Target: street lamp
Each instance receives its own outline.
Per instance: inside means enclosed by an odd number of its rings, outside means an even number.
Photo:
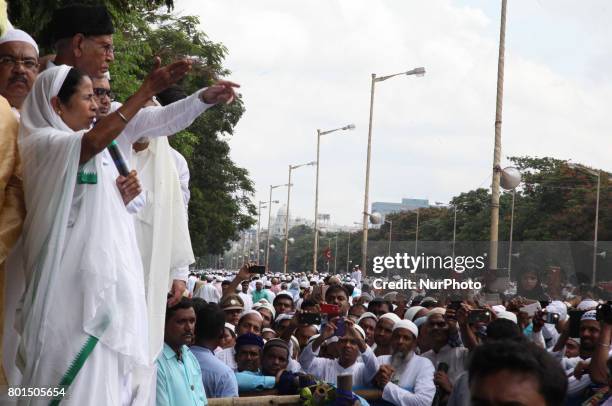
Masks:
[[[257,250],[257,254],[256,259],[258,266],[260,263],[260,252],[263,253],[263,249],[260,249],[260,231],[261,209],[263,208],[267,208],[267,204],[270,202],[265,202],[259,201],[258,215],[257,228],[256,238]],[[278,199],[273,201],[269,203],[279,203]]]
[[[492,271],[497,269],[498,239],[500,184],[501,140],[502,115],[504,74],[505,35],[506,29],[506,14],[507,0],[502,0],[501,9],[500,36],[498,58],[498,66],[495,121],[494,155],[493,158],[493,168],[491,188],[491,211],[490,234],[489,263],[489,267]]]
[[[436,205],[442,206],[453,207],[454,214],[453,227],[453,236],[452,247],[452,251],[453,265],[454,263],[455,254],[456,234],[457,212],[457,208],[455,204],[450,203],[452,204],[445,205],[441,202],[435,202]]]
[[[269,262],[270,239],[271,235],[271,204],[269,204],[268,227],[267,238],[266,259],[265,266],[268,270]],[[289,186],[288,184],[282,184],[278,185],[270,185],[269,200],[269,202],[272,202],[272,194],[273,190],[280,187]]]
[[[371,76],[371,94],[369,118],[367,153],[366,165],[365,186],[364,197],[363,220],[362,225],[363,229],[362,258],[362,275],[365,279],[367,264],[367,249],[368,227],[368,217],[367,212],[369,208],[369,181],[370,173],[371,151],[372,126],[373,120],[373,111],[374,101],[375,83],[384,81],[393,77],[401,75],[410,75],[423,76],[425,73],[425,68],[419,67],[408,71],[385,76],[377,77],[374,72]]]
[[[597,178],[596,200],[595,219],[594,229],[593,248],[592,275],[592,285],[595,286],[596,280],[596,260],[598,255],[597,251],[598,241],[598,230],[599,208],[600,193],[601,181],[601,170],[593,170],[578,164],[569,163],[568,166],[573,169],[588,173],[593,176]]]
[[[285,237],[284,254],[284,258],[283,273],[287,273],[288,259],[288,237],[289,221],[290,209],[289,211],[290,204],[291,182],[291,178],[292,170],[302,167],[307,166],[312,166],[316,164],[316,161],[312,161],[307,163],[296,165],[289,165],[288,183],[287,192],[287,202],[285,224]]]
[[[391,250],[392,234],[392,228],[393,224],[392,220],[389,220],[385,219],[384,222],[389,224],[389,231],[388,250],[388,256],[390,257]]]
[[[508,190],[512,190],[511,216],[511,220],[509,234],[508,268],[508,275],[511,272],[512,260],[513,229],[516,187],[520,184],[521,180],[521,176],[520,172],[517,168],[511,167],[507,167],[501,170],[500,179],[500,185],[503,189]]]
[[[338,131],[352,130],[356,128],[354,124],[348,124],[348,125],[338,128],[330,130],[324,131],[317,129],[317,147],[316,168],[315,202],[314,225],[313,259],[313,272],[317,272],[318,234],[318,203],[319,181],[320,145],[320,140],[321,136],[332,133]]]

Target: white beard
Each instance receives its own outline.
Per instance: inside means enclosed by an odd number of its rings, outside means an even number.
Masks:
[[[414,351],[410,351],[408,354],[399,351],[393,353],[391,357],[391,365],[395,371],[391,377],[390,381],[398,385],[399,380],[403,373],[406,369],[410,361],[414,354]]]

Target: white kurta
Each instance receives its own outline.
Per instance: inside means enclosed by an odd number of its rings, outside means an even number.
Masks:
[[[118,174],[105,150],[88,162],[89,170],[96,172],[97,184],[76,184],[83,131],[75,133],[67,127],[51,107],[50,100],[59,90],[70,68],[61,66],[43,72],[38,78],[22,109],[19,146],[24,165],[24,184],[27,213],[23,235],[25,271],[27,286],[20,315],[22,338],[18,358],[23,370],[22,387],[56,387],[68,374],[69,369],[77,369],[79,354],[84,354],[83,363],[68,391],[71,396],[61,403],[69,405],[89,404],[93,395],[99,404],[121,404],[127,379],[133,367],[147,363],[147,320],[141,316],[146,312],[142,269],[132,222],[114,181]],[[40,398],[21,398],[19,405],[49,404]],[[96,377],[96,388],[92,393],[90,377]]]
[[[336,360],[318,357],[320,347],[315,353],[312,348],[311,342],[302,352],[298,358],[303,370],[328,383],[336,385],[337,376],[343,374],[349,374],[353,375],[353,387],[359,387],[369,385],[378,370],[379,364],[374,352],[369,347],[362,354],[363,362],[356,362],[347,368],[342,367]]]
[[[451,347],[448,345],[444,345],[437,354],[432,349],[421,355],[431,361],[436,370],[441,362],[443,362],[449,366],[448,375],[450,382],[454,383],[458,377],[460,375],[466,370],[469,354],[469,350],[464,347]]]
[[[427,359],[414,354],[405,369],[398,378],[396,382],[390,382],[383,388],[383,400],[391,403],[397,406],[429,406],[434,398],[436,390],[433,380],[435,371],[432,363]],[[378,358],[380,364],[391,365],[391,355],[379,356]]]

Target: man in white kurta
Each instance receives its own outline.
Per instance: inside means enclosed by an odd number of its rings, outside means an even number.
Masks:
[[[393,354],[380,356],[378,358],[381,368],[374,379],[374,383],[383,391],[382,398],[389,403],[399,406],[430,406],[437,390],[433,382],[434,371],[433,364],[429,360],[414,353],[419,330],[411,320],[401,320],[395,323],[391,342]]]
[[[303,370],[328,383],[336,385],[338,375],[349,374],[353,376],[353,388],[360,387],[368,385],[378,370],[379,364],[377,359],[370,347],[364,342],[364,336],[354,328],[349,328],[349,321],[346,319],[346,335],[339,338],[340,355],[338,359],[331,359],[318,357],[320,348],[324,341],[335,335],[336,327],[333,322],[328,322],[319,337],[307,345],[298,358]],[[357,362],[360,355],[363,362]]]

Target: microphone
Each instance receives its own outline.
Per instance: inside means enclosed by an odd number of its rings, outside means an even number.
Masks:
[[[432,406],[437,406],[441,405],[442,400],[444,393],[444,392],[437,384],[436,387],[436,392],[434,398],[432,402]],[[443,372],[448,373],[449,368],[448,364],[444,362],[440,362],[438,365],[437,371],[439,372]]]
[[[115,140],[113,140],[108,146],[107,148],[120,175],[126,177],[127,177],[129,173],[129,169],[125,160]]]

